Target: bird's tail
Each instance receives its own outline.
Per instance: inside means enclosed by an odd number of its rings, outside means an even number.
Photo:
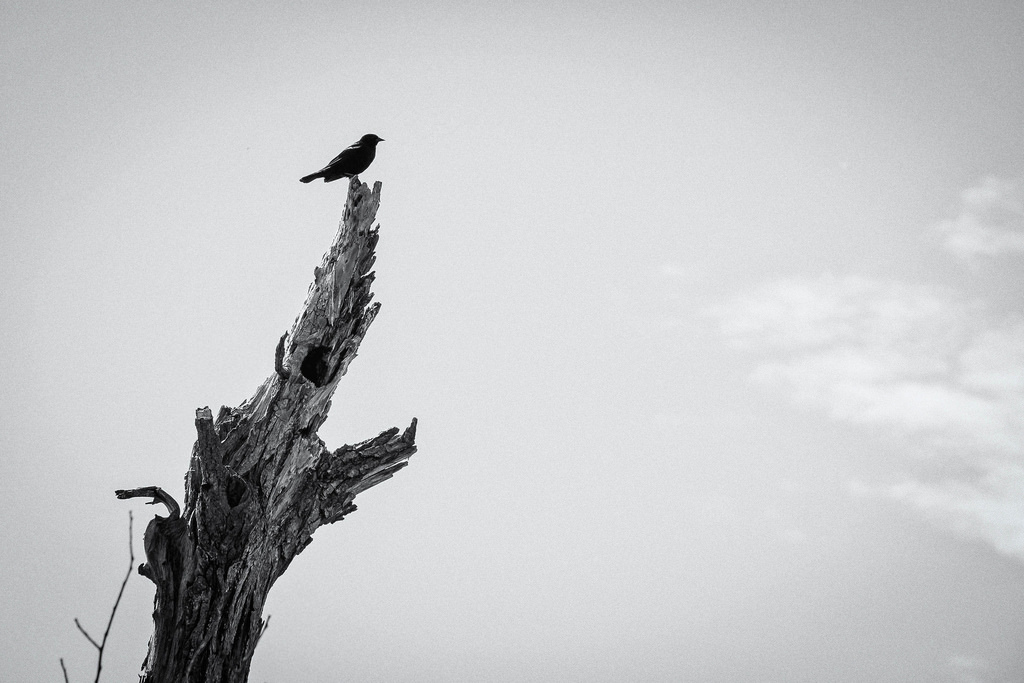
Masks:
[[[300,182],[304,183],[308,183],[317,178],[322,176],[318,173],[314,173],[300,178]]]

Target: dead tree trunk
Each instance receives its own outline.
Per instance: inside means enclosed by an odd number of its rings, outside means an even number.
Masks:
[[[144,543],[147,561],[138,570],[156,584],[154,630],[141,678],[142,683],[239,683],[247,680],[251,659],[265,624],[260,616],[270,588],[321,525],[335,522],[356,509],[353,500],[356,494],[391,477],[414,454],[415,418],[404,432],[395,427],[365,442],[330,450],[316,433],[328,414],[331,397],[378,310],[370,291],[378,232],[373,225],[380,198],[380,182],[370,189],[353,177],[339,233],[315,274],[303,311],[277,346],[273,374],[238,408],[222,407],[215,420],[209,408],[196,410],[197,438],[186,477],[184,509],[157,486],[117,491],[118,498],[148,497],[168,507],[169,517],[156,516],[147,527]]]

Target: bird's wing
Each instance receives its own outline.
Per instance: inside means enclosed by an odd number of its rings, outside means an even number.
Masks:
[[[332,166],[342,160],[348,157],[352,153],[359,148],[359,144],[357,143],[350,146],[337,155],[327,166]]]

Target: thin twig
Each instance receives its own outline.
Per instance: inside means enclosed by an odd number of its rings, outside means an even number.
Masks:
[[[102,657],[104,648],[118,607],[126,585],[132,573],[134,566],[134,556],[132,539],[133,535],[133,518],[132,513],[129,509],[129,551],[130,557],[128,569],[121,585],[105,630],[103,636],[99,650],[95,683],[99,683],[100,675],[102,668]]]
[[[97,650],[101,650],[101,645],[95,641],[81,625],[78,619],[75,617],[74,622],[78,629],[86,638]]]
[[[133,515],[129,510],[129,567],[118,593],[102,638],[98,644],[84,628],[76,617],[73,621],[84,637],[98,650],[96,676],[93,683],[99,683],[102,669],[102,660],[105,647],[115,615],[127,583],[132,573],[134,566],[133,537]],[[62,657],[60,661],[64,676],[65,683],[68,683],[68,676]]]

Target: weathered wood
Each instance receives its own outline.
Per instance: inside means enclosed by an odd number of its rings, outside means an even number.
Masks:
[[[196,410],[197,437],[187,474],[183,509],[158,486],[116,491],[119,498],[147,497],[168,507],[169,517],[156,516],[147,527],[144,542],[147,560],[138,570],[156,584],[154,630],[141,678],[142,683],[238,683],[246,681],[253,652],[263,630],[262,610],[270,588],[321,525],[336,522],[356,509],[353,500],[358,493],[391,477],[415,454],[416,418],[404,431],[394,428],[358,444],[330,450],[316,433],[329,413],[331,395],[350,364],[378,310],[370,291],[378,232],[373,225],[380,198],[380,182],[371,189],[353,177],[339,232],[314,275],[304,308],[275,350],[274,371],[249,400],[236,408],[221,408],[215,420],[209,407]]]

